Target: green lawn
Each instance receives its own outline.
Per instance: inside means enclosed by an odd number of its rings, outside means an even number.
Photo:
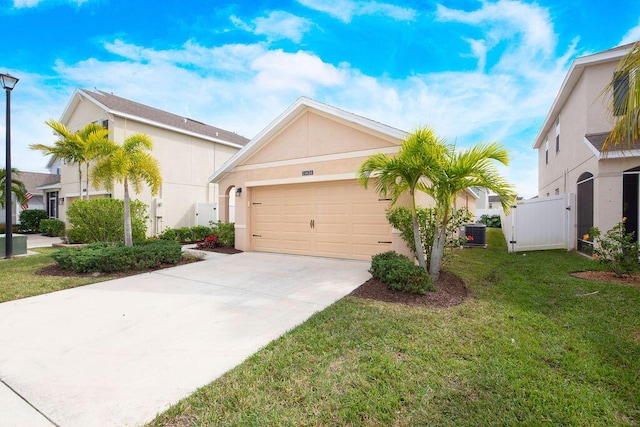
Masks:
[[[41,268],[55,263],[49,255],[56,249],[50,248],[37,248],[29,250],[38,252],[40,254],[16,258],[11,260],[0,260],[0,303],[8,301],[42,294],[108,280],[112,277],[107,276],[82,278],[34,275],[34,273]]]
[[[292,330],[213,383],[207,385],[157,417],[150,425],[182,425],[302,426],[306,425],[399,426],[432,425],[478,426],[499,425],[639,425],[640,419],[640,288],[598,283],[569,277],[569,272],[599,268],[592,260],[573,253],[554,251],[508,254],[503,239],[497,230],[488,230],[489,248],[457,251],[446,268],[464,278],[473,295],[465,304],[447,309],[414,308],[347,297]]]

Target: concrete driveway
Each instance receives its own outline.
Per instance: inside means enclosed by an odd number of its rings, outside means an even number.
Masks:
[[[0,304],[0,425],[129,426],[144,424],[170,405],[220,376],[274,339],[347,294],[369,278],[368,262],[261,253],[242,253],[235,255],[214,254],[205,261],[145,274]]]

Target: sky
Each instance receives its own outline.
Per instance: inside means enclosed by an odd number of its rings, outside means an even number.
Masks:
[[[409,132],[425,124],[461,149],[482,142],[498,141],[509,151],[510,165],[499,169],[525,199],[537,195],[537,154],[531,147],[573,59],[640,39],[640,0],[620,0],[612,7],[604,0],[491,0],[412,1],[380,0],[256,0],[252,1],[158,0],[153,2],[114,0],[0,0],[0,23],[5,40],[0,45],[0,73],[8,73],[20,79],[11,96],[12,166],[24,171],[45,172],[46,158],[28,148],[31,143],[52,144],[56,139],[44,121],[60,118],[75,88],[97,89],[210,124],[252,138],[302,95]],[[1,141],[5,136],[4,103],[0,102]],[[4,148],[0,154],[0,168],[5,166]]]

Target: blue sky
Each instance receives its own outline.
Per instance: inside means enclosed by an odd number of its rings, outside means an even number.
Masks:
[[[30,143],[53,143],[55,138],[43,121],[60,117],[75,88],[95,88],[253,137],[300,96],[306,96],[407,131],[429,124],[440,134],[463,148],[482,141],[499,141],[508,148],[512,165],[501,170],[525,198],[537,194],[537,160],[531,145],[573,58],[640,39],[640,0],[619,0],[614,8],[602,0],[477,1],[311,0],[274,1],[162,1],[150,2],[98,0],[0,0],[0,23],[6,40],[0,45],[0,69],[21,79],[12,95],[12,162],[20,170],[43,171],[47,159],[27,148]],[[0,166],[6,159],[1,149]],[[4,140],[4,119],[0,133]]]

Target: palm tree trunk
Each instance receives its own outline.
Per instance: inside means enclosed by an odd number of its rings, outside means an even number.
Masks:
[[[435,233],[433,246],[431,252],[430,265],[430,269],[429,273],[432,280],[435,283],[439,278],[440,269],[443,257],[446,240],[446,226],[438,228],[436,233]]]
[[[86,195],[88,201],[89,199],[89,164],[87,161],[86,168]]]
[[[81,163],[78,163],[78,167],[79,183],[79,199],[81,200],[83,199],[82,188],[82,167]]]
[[[427,269],[426,261],[424,254],[424,250],[421,238],[419,225],[417,215],[416,209],[415,196],[413,191],[410,192],[412,200],[412,204],[411,208],[412,216],[413,227],[415,247],[419,265],[426,273]]]
[[[133,246],[132,235],[132,230],[130,208],[130,202],[128,186],[128,181],[125,176],[124,183],[124,236],[125,246]]]

